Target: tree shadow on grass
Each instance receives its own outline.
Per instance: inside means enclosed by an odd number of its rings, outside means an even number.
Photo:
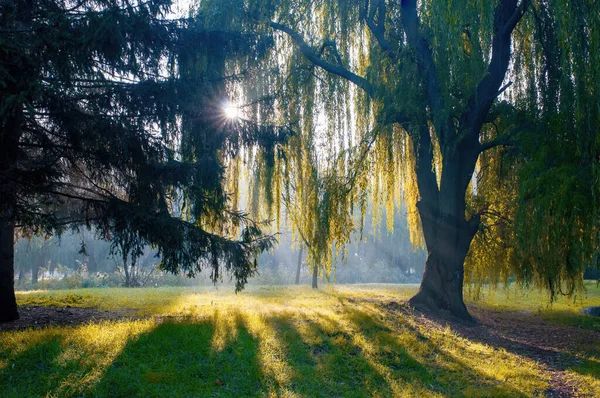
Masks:
[[[216,310],[210,317],[167,320],[129,340],[108,367],[100,369],[97,364],[78,367],[81,359],[57,365],[57,361],[65,355],[65,335],[59,335],[46,341],[39,340],[10,359],[11,366],[0,368],[0,384],[8,386],[13,396],[45,395],[49,392],[64,396],[132,397],[173,396],[193,397],[218,396],[249,396],[284,395],[292,392],[302,396],[355,396],[392,396],[440,394],[448,396],[524,396],[522,392],[483,374],[438,346],[406,321],[392,325],[366,307],[354,304],[342,307],[338,313],[313,311],[305,313],[291,310],[257,314],[235,310],[220,312]],[[75,384],[96,370],[99,381],[84,390],[60,389],[62,383],[69,381]],[[398,338],[399,332],[403,335],[404,340]]]
[[[425,335],[418,329],[405,320],[400,319],[393,327],[382,318],[367,309],[355,304],[351,306],[342,303],[347,320],[369,341],[374,341],[382,362],[389,368],[394,379],[407,380],[425,389],[429,389],[442,394],[454,397],[489,396],[503,396],[520,397],[528,396],[524,392],[517,389],[509,383],[500,381],[475,368],[466,361],[451,353],[437,342]],[[410,355],[407,346],[413,351],[421,353],[417,359]],[[404,344],[397,338],[404,330]]]
[[[310,319],[304,316],[296,319],[286,316],[272,317],[269,322],[278,334],[286,349],[288,363],[295,371],[289,386],[292,390],[305,396],[371,396],[379,394],[381,396],[392,396],[397,395],[386,376],[383,367],[378,367],[371,358],[366,355],[362,347],[352,342],[352,336],[345,332],[339,330],[333,331],[328,327],[323,325],[326,319]],[[395,363],[421,366],[411,358],[400,353],[395,358]],[[403,374],[402,380],[407,388],[411,382],[409,372]]]
[[[415,330],[410,331],[418,343],[435,353],[435,359],[425,360],[413,356],[394,336],[395,330],[366,311],[352,307],[346,307],[341,319],[325,313],[301,314],[294,312],[277,312],[257,317],[240,313],[228,314],[229,320],[226,326],[222,326],[221,314],[200,321],[167,322],[129,342],[92,391],[93,396],[244,396],[285,395],[292,392],[301,396],[320,397],[342,397],[425,395],[433,393],[459,397],[477,396],[525,396],[522,392],[515,389],[507,383],[501,383],[473,369],[466,363],[442,350]],[[215,346],[216,336],[221,336],[221,343]]]
[[[288,389],[305,396],[392,396],[419,395],[435,393],[456,397],[487,396],[506,396],[517,397],[526,395],[509,384],[500,382],[474,369],[465,362],[436,347],[416,330],[412,329],[411,333],[420,348],[435,352],[435,359],[425,361],[410,354],[408,349],[395,338],[396,331],[374,317],[371,313],[348,307],[342,312],[343,321],[323,313],[315,317],[290,313],[271,317],[267,321],[285,348],[285,357],[294,373],[288,385],[279,385],[279,393]]]
[[[252,336],[242,324],[240,316],[237,312],[233,316],[233,322],[226,326],[232,330],[224,331],[224,343],[216,349],[213,342],[218,327],[215,323],[216,318],[194,321],[177,322],[169,321],[162,323],[149,333],[140,335],[136,340],[129,342],[119,356],[107,370],[102,379],[94,388],[92,396],[182,396],[189,397],[220,396],[253,396],[261,387],[261,376],[257,362],[258,341]]]
[[[597,344],[599,333],[593,330],[572,327],[567,319],[567,327],[547,322],[538,316],[524,311],[494,310],[473,306],[469,309],[478,321],[474,324],[466,324],[446,314],[422,312],[416,314],[408,306],[392,302],[382,305],[375,305],[386,314],[386,318],[411,317],[417,316],[415,321],[423,327],[438,330],[450,330],[459,337],[477,343],[505,351],[515,356],[532,360],[541,365],[550,380],[550,384],[545,394],[551,396],[571,396],[576,386],[560,372],[567,370],[600,380],[600,361],[596,360],[599,350]]]
[[[554,371],[572,370],[583,375],[588,375],[600,380],[600,348],[598,344],[600,340],[600,333],[592,329],[581,328],[576,324],[571,324],[571,319],[578,316],[571,313],[558,311],[552,314],[553,319],[550,323],[536,315],[524,312],[508,311],[499,312],[476,308],[475,313],[481,318],[479,325],[469,326],[457,324],[451,324],[452,330],[460,336],[473,341],[503,349],[510,353],[531,359],[544,365]],[[556,322],[563,314],[565,324],[561,325]]]
[[[54,384],[54,375],[52,371],[56,358],[64,351],[61,347],[59,336],[55,336],[45,341],[38,341],[34,343],[28,348],[23,350],[14,356],[4,356],[5,353],[0,353],[0,358],[6,357],[6,366],[0,369],[0,386],[2,386],[2,390],[0,394],[5,397],[14,397],[43,396],[50,387]]]

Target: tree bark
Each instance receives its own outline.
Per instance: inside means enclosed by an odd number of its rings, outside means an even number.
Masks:
[[[417,307],[423,305],[433,309],[447,310],[461,319],[472,320],[463,299],[464,264],[471,242],[479,227],[480,220],[479,214],[466,221],[465,211],[466,207],[466,191],[475,167],[478,155],[476,142],[465,140],[460,147],[457,155],[448,154],[443,160],[443,171],[439,190],[430,188],[430,181],[422,176],[419,188],[421,196],[418,208],[428,253],[425,269],[419,291],[409,302]]]
[[[14,288],[14,222],[4,219],[0,219],[0,322],[7,322],[17,320],[19,317]]]
[[[297,285],[299,285],[300,281],[300,276],[302,260],[303,248],[301,245],[301,247],[298,254],[298,258],[296,274],[295,283]]]
[[[313,270],[312,284],[312,288],[315,289],[319,288],[318,287],[318,268],[316,265]]]
[[[410,299],[409,303],[417,307],[423,305],[431,309],[449,310],[453,315],[465,320],[472,320],[463,299],[464,263],[471,242],[476,231],[473,231],[474,226],[463,220],[453,222],[439,218],[436,222],[439,227],[439,231],[437,235],[435,245],[428,247],[428,255],[422,281],[418,293]]]

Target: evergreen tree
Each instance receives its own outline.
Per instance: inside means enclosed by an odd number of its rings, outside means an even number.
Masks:
[[[103,237],[126,251],[123,255],[135,259],[148,244],[158,249],[163,269],[175,272],[183,269],[190,277],[204,268],[210,269],[213,280],[218,281],[226,271],[236,280],[236,288],[240,290],[255,271],[255,255],[273,244],[246,215],[231,208],[223,182],[224,164],[244,145],[271,145],[285,133],[282,129],[269,128],[259,129],[248,123],[225,119],[222,108],[227,94],[226,81],[217,69],[210,73],[210,67],[225,63],[229,56],[256,54],[266,44],[251,37],[208,30],[192,21],[166,19],[171,0],[130,1],[126,0],[89,0],[73,1],[51,0],[7,0],[0,4],[0,227],[0,322],[18,318],[13,283],[14,278],[13,259],[15,229],[30,233],[58,233],[67,225],[82,225],[95,228]]]

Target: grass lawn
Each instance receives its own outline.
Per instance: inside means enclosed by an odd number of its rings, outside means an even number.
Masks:
[[[600,322],[578,312],[583,306],[600,305],[600,288],[590,282],[586,297],[559,300],[549,309],[546,297],[540,292],[490,291],[470,308],[481,323],[473,327],[423,316],[400,304],[416,291],[417,286],[395,285],[339,285],[315,291],[306,287],[254,287],[236,295],[227,287],[218,290],[195,288],[87,289],[64,291],[19,292],[18,299],[20,306],[41,306],[93,308],[103,311],[122,311],[119,319],[63,326],[0,332],[0,384],[2,397],[57,396],[142,397],[271,396],[328,397],[399,396],[442,397],[545,396],[554,389],[574,389],[579,396],[600,397]],[[531,336],[511,335],[512,325],[501,327],[516,320],[531,323],[534,331],[542,331],[543,345],[531,343]]]

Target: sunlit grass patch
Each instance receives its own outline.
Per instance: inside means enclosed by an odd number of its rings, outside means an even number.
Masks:
[[[461,390],[465,396],[529,396],[542,395],[548,386],[549,377],[543,374],[537,364],[532,360],[487,345],[472,343],[468,340],[459,337],[449,330],[424,332],[433,346],[431,354],[433,355],[442,375],[440,379],[443,383]]]
[[[514,286],[507,288],[500,286],[494,289],[485,287],[482,291],[482,296],[480,300],[476,300],[477,303],[496,308],[503,309],[529,310],[536,311],[550,310],[578,312],[582,307],[596,305],[600,305],[600,288],[595,281],[585,281],[584,286],[586,290],[582,293],[577,293],[571,297],[567,296],[557,295],[554,301],[550,301],[549,295],[546,291],[538,289],[524,289]]]
[[[417,286],[363,285],[359,286],[334,286],[315,291],[306,287],[255,287],[236,295],[227,289],[159,288],[135,289],[104,289],[19,293],[19,304],[90,307],[148,316],[148,318],[13,332],[0,332],[0,383],[4,388],[2,396],[12,397],[33,396],[252,396],[377,396],[438,397],[543,396],[549,385],[550,375],[535,361],[508,351],[461,337],[449,328],[428,326],[409,312],[389,312],[382,304],[406,299],[416,292]],[[600,395],[598,354],[591,350],[584,356],[573,354],[574,364],[567,373],[588,397]],[[486,296],[481,305],[520,311],[535,308],[535,298],[528,297],[506,303],[505,296]],[[591,292],[585,304],[594,303],[596,292]],[[547,311],[564,311],[563,307],[553,308]]]
[[[137,336],[150,330],[156,325],[152,319],[122,322],[107,322],[70,327],[55,327],[42,329],[0,333],[0,356],[6,365],[0,372],[0,384],[9,388],[2,393],[6,396],[41,396],[45,395],[68,396],[78,395],[87,391],[100,379],[104,370],[117,357],[128,342],[134,340]]]
[[[514,287],[508,288],[484,289],[481,299],[474,301],[480,306],[501,310],[528,311],[539,316],[543,319],[555,324],[600,331],[600,317],[593,317],[582,313],[582,309],[591,306],[600,306],[600,288],[595,281],[585,281],[585,293],[576,294],[572,297],[558,295],[554,301],[550,301],[547,292],[535,289],[531,290]]]
[[[186,300],[190,295],[201,294],[201,288],[161,287],[159,288],[129,289],[125,288],[98,288],[63,290],[17,292],[17,300],[20,305],[34,305],[63,307],[67,306],[83,308],[98,308],[104,310],[135,310],[140,314],[158,314],[162,313],[169,314],[182,312]]]
[[[578,386],[578,392],[580,396],[591,397],[596,397],[600,395],[600,354],[596,353],[596,357],[580,358],[576,361],[576,365],[567,371],[567,378]]]

